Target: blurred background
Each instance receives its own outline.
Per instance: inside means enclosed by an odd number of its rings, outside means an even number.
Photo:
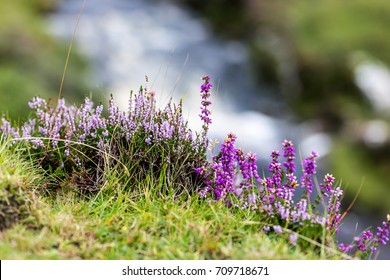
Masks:
[[[280,149],[280,144],[285,137],[293,139],[304,157],[311,150],[317,150],[321,156],[319,163],[323,172],[333,173],[345,189],[344,205],[348,206],[361,187],[361,191],[341,230],[340,240],[346,242],[370,225],[377,225],[390,211],[390,140],[389,136],[390,108],[390,0],[359,0],[349,1],[327,0],[212,0],[88,0],[80,21],[70,59],[62,96],[66,97],[68,103],[79,102],[86,96],[92,96],[96,102],[106,102],[108,94],[113,93],[120,104],[126,104],[130,90],[136,90],[145,83],[145,74],[149,79],[149,88],[156,91],[163,104],[171,97],[178,99],[183,98],[190,123],[196,130],[200,125],[198,118],[200,76],[211,75],[214,86],[212,137],[221,141],[230,131],[236,133],[242,146],[257,153],[264,165],[272,149]],[[27,102],[34,96],[57,98],[68,47],[83,0],[17,0],[0,2],[0,111],[13,119],[22,120],[28,116]],[[390,259],[388,250],[379,256]]]

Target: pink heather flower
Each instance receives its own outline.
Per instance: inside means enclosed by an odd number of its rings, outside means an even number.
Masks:
[[[208,144],[208,140],[207,135],[209,129],[209,125],[213,122],[210,116],[212,112],[208,109],[211,104],[212,104],[209,100],[210,94],[211,96],[210,91],[212,87],[212,85],[210,82],[210,78],[209,76],[205,76],[201,79],[205,82],[201,86],[201,95],[202,99],[201,104],[201,108],[200,106],[201,112],[199,115],[201,119],[203,122],[203,127],[202,125],[203,130],[202,135],[204,147],[207,148]]]
[[[283,230],[281,226],[277,225],[275,226],[273,226],[274,231],[279,234],[284,232],[283,231]]]
[[[341,215],[340,211],[341,205],[341,198],[343,194],[343,189],[342,191],[339,186],[335,189],[330,190],[330,195],[327,207],[327,215],[326,222],[327,228],[329,231],[333,229],[337,231],[340,221]]]
[[[258,196],[254,193],[250,193],[252,194],[248,194],[248,204],[250,205],[255,204],[257,197]]]
[[[263,231],[265,232],[269,232],[270,231],[270,227],[268,226],[263,226]]]
[[[237,196],[241,196],[241,195],[243,192],[243,188],[237,188],[235,189],[235,193]],[[248,198],[249,200],[249,197]]]
[[[294,233],[293,233],[289,235],[289,241],[292,243],[290,244],[296,245],[296,243],[298,239],[298,234]]]
[[[201,198],[206,198],[207,194],[211,191],[210,187],[207,187],[199,191],[199,194]]]
[[[8,121],[4,118],[2,118],[1,121],[2,125],[0,127],[0,131],[6,135],[10,135],[13,138],[20,138],[20,133],[19,129],[12,127],[9,121]]]
[[[47,104],[46,100],[39,97],[34,97],[32,101],[28,102],[29,107],[32,109],[43,108],[41,107],[46,108]]]
[[[331,189],[332,191],[332,186],[334,182],[335,179],[333,175],[331,174],[326,174],[324,178],[323,183],[320,184],[320,189],[322,194],[327,197],[329,196]]]

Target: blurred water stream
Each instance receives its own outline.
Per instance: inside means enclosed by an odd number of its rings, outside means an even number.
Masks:
[[[266,88],[259,88],[252,78],[246,46],[237,41],[223,41],[216,38],[208,31],[207,24],[200,18],[181,7],[175,6],[168,1],[120,0],[96,0],[88,2],[80,21],[75,40],[75,44],[90,60],[93,66],[94,74],[93,79],[97,86],[96,92],[113,93],[117,102],[125,110],[130,90],[137,91],[140,85],[145,85],[145,74],[149,79],[149,89],[156,91],[157,99],[163,104],[171,97],[175,100],[184,99],[184,111],[192,128],[199,130],[201,126],[199,115],[200,100],[199,89],[202,75],[211,75],[214,86],[212,99],[213,103],[212,114],[213,123],[210,129],[210,136],[222,141],[230,131],[238,135],[238,145],[248,151],[256,152],[259,158],[268,159],[271,150],[280,148],[281,142],[287,138],[294,140],[303,156],[315,150],[323,157],[331,150],[331,139],[308,124],[296,124],[286,120],[285,106],[283,101],[270,98]],[[47,19],[52,35],[69,40],[72,35],[82,1],[78,0],[65,0],[57,11]],[[352,225],[344,227],[341,233],[348,233],[349,242],[356,223],[356,216],[345,222]],[[254,103],[277,113],[271,117],[254,110]]]
[[[78,47],[92,62],[98,91],[102,91],[107,94],[113,93],[118,103],[125,109],[130,90],[138,90],[139,86],[145,84],[145,74],[149,79],[149,89],[156,91],[158,100],[162,103],[166,102],[171,96],[176,100],[183,98],[185,109],[191,127],[198,130],[202,127],[198,116],[200,104],[199,88],[202,76],[207,75],[212,76],[213,90],[213,123],[210,130],[210,137],[223,140],[230,131],[237,134],[239,142],[244,148],[258,153],[259,157],[267,157],[272,149],[280,148],[280,144],[285,138],[289,138],[300,144],[304,154],[315,148],[321,155],[325,155],[330,147],[329,138],[323,134],[313,134],[309,126],[292,124],[285,120],[271,117],[252,110],[254,103],[260,104],[284,116],[284,104],[282,100],[275,100],[268,98],[266,89],[258,87],[252,79],[246,47],[239,42],[218,40],[208,31],[207,26],[203,20],[183,9],[167,2],[156,2],[137,0],[96,0],[88,3],[81,18],[75,41]],[[49,19],[51,32],[60,37],[70,39],[82,1],[68,0]]]

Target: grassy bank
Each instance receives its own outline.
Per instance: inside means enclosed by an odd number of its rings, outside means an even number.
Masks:
[[[260,229],[258,218],[251,210],[234,213],[222,203],[215,203],[202,199],[197,195],[176,198],[171,194],[162,195],[158,188],[163,186],[164,182],[152,182],[150,177],[137,183],[133,191],[123,191],[115,176],[111,176],[104,182],[105,188],[100,193],[88,198],[78,195],[70,185],[54,195],[44,194],[45,181],[39,171],[28,162],[21,159],[15,151],[22,147],[10,147],[8,141],[2,141],[1,146],[0,184],[2,204],[4,207],[5,197],[16,194],[23,199],[23,205],[18,206],[16,212],[24,207],[28,210],[5,230],[0,233],[0,259],[7,259],[317,259],[322,257],[312,251],[303,252],[282,239],[265,235]],[[323,258],[342,258],[341,254],[327,253]]]
[[[1,258],[54,259],[322,259],[349,258],[345,253],[358,258],[375,258],[379,247],[386,244],[389,238],[390,214],[375,231],[365,230],[349,244],[337,243],[334,238],[345,215],[341,210],[343,191],[332,174],[326,174],[321,181],[316,175],[316,159],[319,155],[314,151],[297,163],[294,144],[288,140],[283,140],[281,152],[274,150],[267,170],[257,171],[257,155],[250,152],[246,153],[235,145],[237,136],[230,132],[219,148],[219,152],[208,159],[206,155],[211,145],[207,135],[212,120],[209,108],[212,84],[206,75],[200,88],[202,131],[193,133],[183,115],[181,102],[174,104],[171,100],[163,109],[156,106],[155,93],[148,90],[148,82],[137,94],[130,93],[128,112],[120,110],[111,95],[106,114],[102,105],[95,106],[87,97],[81,106],[67,105],[64,98],[54,101],[36,97],[28,104],[33,111],[29,120],[21,126],[14,126],[5,118],[0,118],[1,148],[0,196],[1,216],[0,240]],[[302,168],[302,174],[296,174],[297,168]],[[303,192],[294,192],[299,185]]]

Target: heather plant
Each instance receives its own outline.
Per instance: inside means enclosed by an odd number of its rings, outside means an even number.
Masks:
[[[88,97],[80,107],[66,104],[64,99],[46,101],[36,96],[28,105],[33,109],[33,116],[19,128],[3,117],[1,121],[0,132],[25,145],[24,154],[40,166],[58,187],[71,186],[83,193],[95,193],[102,190],[108,181],[114,177],[121,191],[128,189],[133,190],[146,182],[158,193],[168,193],[178,196],[185,193],[194,195],[198,193],[201,199],[208,200],[213,210],[213,203],[225,205],[237,218],[246,216],[257,217],[255,222],[263,233],[281,238],[305,251],[312,251],[326,258],[327,252],[345,253],[362,258],[371,258],[377,251],[380,245],[386,245],[389,240],[390,216],[375,231],[367,229],[350,244],[335,244],[334,239],[344,216],[341,212],[341,202],[344,193],[332,174],[326,174],[321,182],[317,184],[317,153],[313,151],[299,164],[302,168],[301,176],[297,176],[297,165],[294,143],[289,140],[283,141],[281,151],[271,151],[269,167],[259,176],[257,155],[236,147],[236,136],[232,133],[224,140],[218,154],[207,160],[206,152],[209,147],[208,130],[212,120],[209,108],[212,84],[206,75],[200,88],[201,104],[199,117],[203,122],[201,133],[192,133],[182,115],[182,101],[175,105],[170,100],[163,110],[156,106],[155,93],[142,86],[137,94],[130,93],[128,111],[121,111],[111,95],[106,113],[102,104],[95,107]],[[303,189],[298,193],[297,188]]]
[[[271,161],[268,166],[268,173],[261,178],[257,171],[257,159],[256,154],[250,152],[245,155],[243,150],[235,146],[236,136],[231,132],[221,145],[220,153],[213,157],[210,167],[202,166],[197,168],[196,172],[203,177],[205,186],[199,192],[200,196],[211,201],[221,201],[233,209],[252,211],[258,213],[260,223],[264,232],[268,234],[287,235],[290,242],[305,249],[314,244],[314,250],[319,250],[324,255],[324,248],[331,248],[343,217],[341,210],[341,202],[343,195],[343,191],[339,185],[334,185],[335,177],[331,174],[326,174],[322,182],[315,185],[317,169],[316,159],[319,155],[314,151],[301,162],[302,174],[299,180],[296,175],[295,148],[291,140],[285,140],[282,144],[283,156],[282,160],[280,151],[271,151]],[[359,237],[355,237],[352,244],[346,245],[341,243],[338,247],[343,253],[353,253],[355,257],[366,258],[375,253],[380,244],[385,245],[389,240],[390,215],[377,230],[375,237],[371,230],[364,231]],[[296,189],[299,185],[302,189],[300,196],[296,194]],[[207,118],[207,122],[211,124],[211,119]],[[316,192],[312,191],[316,188]]]
[[[176,105],[169,101],[164,109],[156,108],[155,93],[141,87],[140,91],[136,94],[131,93],[127,112],[120,110],[111,95],[109,100],[108,113],[105,117],[103,105],[99,105],[95,108],[92,101],[88,97],[80,107],[65,104],[65,99],[47,101],[36,96],[29,104],[30,108],[34,110],[33,115],[20,129],[11,125],[9,121],[3,118],[0,131],[13,137],[14,141],[21,140],[27,144],[29,156],[39,160],[41,167],[48,172],[55,175],[56,181],[68,182],[84,193],[98,192],[104,184],[105,176],[109,173],[116,172],[117,176],[123,179],[129,187],[147,178],[151,180],[163,178],[165,187],[178,194],[184,191],[193,193],[201,179],[194,170],[196,166],[207,164],[204,149],[208,124],[205,119],[204,131],[202,135],[192,133],[182,115],[182,102]],[[207,97],[203,97],[203,102],[207,102]],[[204,109],[203,114],[209,114]]]
[[[334,238],[338,231],[343,216],[341,212],[341,202],[343,191],[340,186],[334,184],[335,180],[334,176],[330,174],[325,175],[322,183],[315,185],[316,165],[317,152],[313,152],[302,161],[302,174],[299,180],[296,175],[295,150],[292,141],[286,140],[282,143],[283,159],[279,151],[271,151],[271,161],[268,166],[268,173],[261,178],[257,171],[256,155],[250,152],[246,156],[243,150],[235,147],[236,136],[231,132],[221,145],[220,153],[212,158],[212,172],[205,173],[205,168],[198,168],[196,172],[204,177],[206,186],[200,191],[200,196],[211,201],[221,201],[233,209],[257,212],[263,233],[276,235],[285,235],[291,243],[306,250],[310,248],[324,254],[325,247],[333,252]],[[390,214],[378,229],[375,235],[369,230],[363,232],[360,237],[355,237],[353,243],[348,245],[339,244],[339,249],[344,252],[363,259],[373,255],[380,244],[385,245],[389,240]],[[296,195],[296,189],[299,185],[303,190],[300,195]],[[317,194],[312,191],[317,188]]]

